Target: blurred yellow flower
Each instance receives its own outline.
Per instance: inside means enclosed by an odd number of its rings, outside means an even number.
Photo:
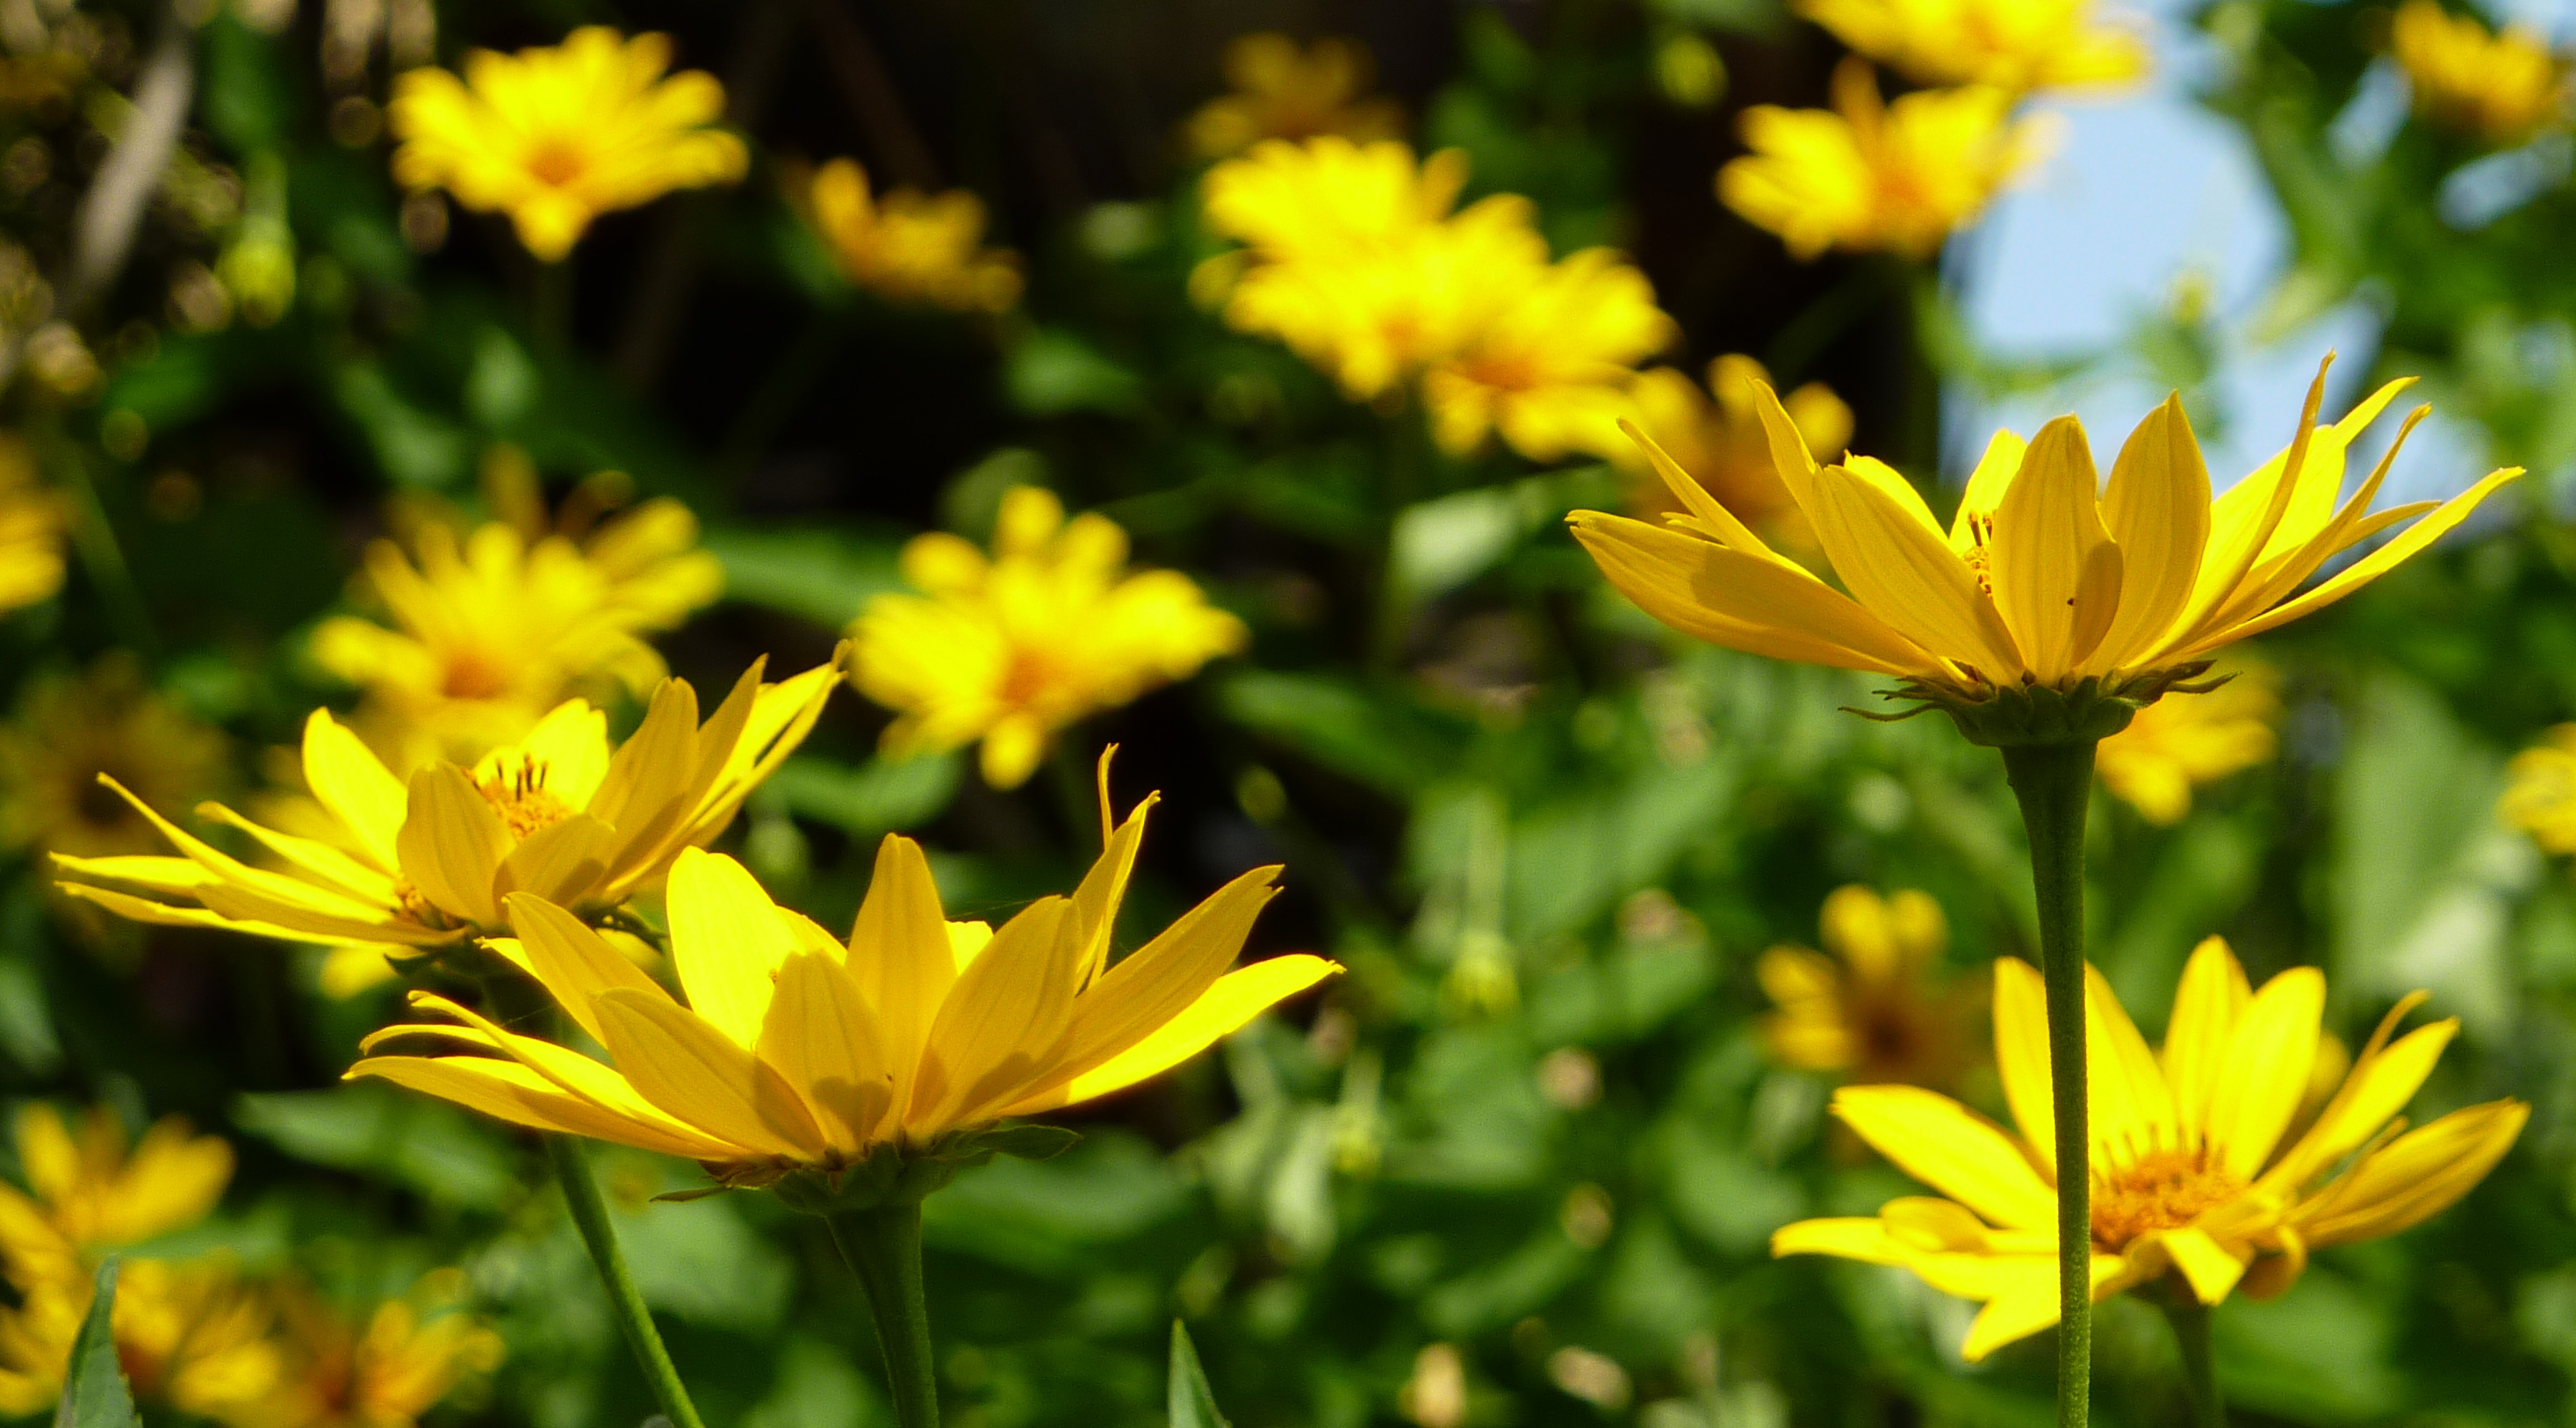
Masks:
[[[1774,467],[1758,408],[1758,390],[1770,383],[1770,373],[1753,357],[1730,353],[1710,362],[1705,392],[1680,370],[1659,367],[1638,374],[1628,392],[1636,421],[1644,433],[1727,510],[1765,538],[1803,556],[1816,551],[1815,532]],[[1782,408],[1812,457],[1830,462],[1845,450],[1853,431],[1850,407],[1823,382],[1810,382],[1781,397]],[[1650,521],[1681,510],[1639,444],[1621,441],[1609,455],[1630,478],[1630,513]]]
[[[36,1101],[19,1111],[14,1128],[20,1170],[30,1194],[0,1182],[0,1258],[10,1281],[23,1287],[54,1282],[86,1285],[102,1254],[193,1226],[210,1212],[227,1186],[234,1164],[230,1146],[220,1138],[194,1136],[185,1120],[170,1116],[154,1124],[132,1147],[112,1112],[102,1108],[88,1112],[75,1135],[52,1106]]]
[[[882,842],[867,896],[846,945],[800,915],[777,907],[737,862],[693,849],[672,869],[668,901],[671,950],[685,1006],[569,914],[530,894],[512,894],[508,909],[520,940],[491,945],[539,979],[573,1021],[608,1050],[613,1067],[553,1043],[516,1034],[449,1000],[416,991],[411,1003],[464,1023],[400,1025],[373,1034],[368,1051],[393,1038],[441,1037],[477,1054],[368,1057],[346,1074],[381,1077],[509,1121],[695,1159],[727,1186],[767,1186],[801,1170],[837,1177],[881,1155],[935,1154],[1000,1118],[1034,1115],[1119,1090],[1164,1071],[1339,968],[1311,954],[1285,955],[1228,972],[1279,870],[1268,866],[1241,875],[1138,950],[1110,964],[1112,930],[1152,799],[1112,830],[1104,801],[1105,851],[1073,895],[1039,899],[998,929],[948,921],[919,846],[895,835]]]
[[[672,55],[668,36],[647,33],[628,40],[606,26],[578,28],[558,47],[533,47],[509,56],[478,49],[466,55],[464,78],[432,66],[399,75],[386,118],[400,145],[393,158],[394,178],[413,191],[443,188],[468,209],[509,213],[523,246],[545,263],[563,260],[598,215],[651,202],[669,191],[737,181],[747,169],[748,153],[740,138],[711,126],[725,110],[722,86],[711,75],[694,70],[664,77]]]
[[[1864,886],[1845,886],[1828,895],[1820,914],[1822,941],[1832,956],[1787,943],[1767,949],[1756,965],[1757,980],[1778,1009],[1761,1023],[1765,1044],[1776,1061],[1793,1068],[1841,1074],[1860,1083],[1899,1082],[1940,1088],[1954,1084],[1972,1060],[1975,990],[1934,976],[1948,944],[1948,929],[1938,904],[1921,891],[1901,890],[1886,898]]]
[[[854,624],[849,678],[862,694],[899,715],[883,736],[885,750],[898,758],[980,742],[983,778],[994,788],[1015,788],[1033,772],[1057,730],[1095,713],[1126,704],[1157,685],[1188,678],[1212,657],[1241,651],[1249,634],[1235,616],[1209,605],[1196,584],[1176,571],[1127,572],[1127,535],[1109,519],[1089,512],[1067,522],[1057,497],[1038,487],[1016,487],[1004,495],[990,555],[955,535],[928,532],[909,541],[900,556],[905,577],[922,595],[878,595]]]
[[[1628,408],[1628,388],[1635,364],[1674,343],[1678,326],[1657,307],[1652,287],[1642,273],[1608,249],[1587,249],[1527,275],[1459,350],[1434,362],[1423,375],[1423,397],[1436,441],[1453,456],[1471,453],[1495,430],[1515,451],[1534,461],[1555,461],[1571,450],[1604,455],[1621,447],[1616,422]]]
[[[2202,670],[2218,650],[2329,605],[2426,548],[2521,470],[2500,469],[2452,500],[2369,512],[2406,430],[2368,478],[2338,507],[2347,447],[2408,382],[2389,383],[2333,426],[2316,425],[2325,374],[2319,370],[2289,448],[2214,500],[2200,450],[2177,396],[2146,417],[2124,445],[2103,493],[2080,421],[2053,420],[2029,443],[2006,431],[1991,440],[1946,534],[1904,476],[1866,456],[1821,468],[1767,386],[1757,392],[1777,471],[1814,527],[1842,590],[1780,555],[1649,443],[1649,455],[1689,514],[1661,527],[1591,510],[1572,513],[1573,531],[1622,593],[1672,628],[1722,646],[1783,659],[1899,675],[1908,694],[1965,713],[2014,695],[2013,708],[2034,708],[2027,691],[2045,687],[2078,722],[2100,715],[2114,732],[2127,713]],[[2302,594],[2301,586],[2337,553],[2412,520],[2402,533]]]
[[[820,666],[777,685],[763,685],[757,661],[701,727],[693,687],[674,678],[657,689],[642,725],[612,752],[602,712],[577,699],[556,708],[519,744],[497,748],[469,769],[434,761],[401,781],[324,709],[306,722],[303,765],[311,793],[338,824],[332,840],[301,837],[262,826],[217,803],[199,813],[248,834],[284,865],[275,872],[241,863],[135,803],[186,857],[56,858],[64,890],[139,921],[230,929],[287,940],[397,952],[444,945],[505,928],[501,899],[513,891],[530,891],[594,917],[655,886],[682,850],[709,842],[729,824],[746,796],[803,740],[841,674],[836,665]]]
[[[277,1388],[280,1362],[268,1306],[220,1257],[181,1263],[127,1259],[120,1267],[112,1324],[118,1358],[138,1402],[241,1428],[249,1428]],[[33,1413],[52,1405],[58,1397],[80,1326],[91,1304],[94,1288],[87,1279],[43,1283],[24,1290],[18,1308],[0,1311],[0,1412]]]
[[[1885,104],[1869,66],[1853,57],[1834,73],[1832,111],[1753,106],[1741,115],[1742,135],[1752,152],[1727,163],[1717,177],[1719,197],[1749,222],[1779,235],[1794,256],[1810,260],[1835,247],[1856,251],[1886,251],[1919,261],[1933,257],[1950,234],[1974,222],[1994,195],[2043,156],[2051,139],[2041,120],[2011,120],[2012,93],[1985,85],[1911,93]]]
[[[1186,123],[1190,148],[1203,159],[1225,158],[1266,139],[1299,140],[1327,133],[1362,142],[1399,138],[1403,128],[1401,107],[1388,99],[1359,97],[1369,88],[1372,66],[1367,49],[1354,41],[1328,37],[1301,48],[1294,39],[1278,33],[1257,33],[1237,37],[1226,48],[1222,68],[1234,91],[1202,106]]]
[[[2281,716],[2277,674],[2268,666],[2249,660],[2221,663],[2213,673],[2233,676],[2226,684],[2206,693],[2173,693],[2139,712],[2127,728],[2101,741],[2097,748],[2097,771],[2104,786],[2156,826],[2172,826],[2190,812],[2193,788],[2271,760],[2277,748],[2276,726]]]
[[[964,189],[929,196],[905,187],[872,198],[867,174],[853,159],[831,160],[814,174],[806,196],[813,222],[846,279],[894,302],[925,302],[960,311],[1003,312],[1016,304],[1023,284],[1017,255],[1007,250],[981,247],[988,217],[981,199]]]
[[[2391,49],[2411,88],[2415,110],[2435,123],[2500,146],[2515,145],[2564,120],[2569,91],[2566,64],[2552,53],[2543,35],[2523,24],[2492,33],[2474,15],[2449,13],[2437,0],[2407,0],[2396,9],[2391,32]]]
[[[1798,12],[1828,29],[1852,49],[1927,85],[1984,85],[2017,94],[2039,89],[2118,86],[2137,80],[2149,70],[2151,56],[2143,39],[2127,30],[2096,24],[2092,0],[1800,0]]]
[[[64,512],[58,500],[39,483],[34,458],[23,439],[12,433],[0,434],[0,615],[49,598],[60,588],[64,574],[62,547]]]
[[[110,652],[76,677],[50,673],[30,681],[15,719],[0,728],[0,850],[36,849],[82,856],[138,852],[157,846],[158,832],[99,781],[104,774],[156,804],[180,804],[220,791],[228,781],[227,742],[219,731],[198,722],[145,683],[140,663],[124,652]]]
[[[2396,1234],[2446,1209],[2476,1185],[2511,1147],[2530,1114],[2526,1103],[2506,1099],[2458,1110],[2402,1135],[2400,1114],[2458,1028],[2453,1019],[2390,1038],[2425,993],[2411,993],[2388,1014],[2312,1124],[2283,1150],[2319,1054],[2325,980],[2313,967],[2288,970],[2255,992],[2224,942],[2212,937],[2197,949],[2183,975],[2163,1051],[2152,1053],[2097,972],[2087,972],[2094,1298],[2161,1281],[2204,1304],[2217,1304],[2239,1285],[2256,1298],[2279,1294],[2301,1275],[2313,1250]],[[1911,1269],[1933,1288],[1983,1303],[1961,1350],[1971,1362],[2058,1321],[2055,1176],[2044,993],[2039,972],[2009,958],[1996,964],[1996,1053],[2019,1139],[1943,1095],[1907,1086],[1850,1086],[1835,1093],[1834,1113],[1889,1160],[1950,1198],[1908,1197],[1889,1202],[1876,1217],[1804,1220],[1774,1234],[1774,1254],[1827,1254]]]
[[[2500,811],[2507,821],[2527,832],[2546,851],[2553,854],[2576,853],[2576,724],[2563,724],[2549,730],[2543,743],[2518,753],[2509,766],[2509,784],[2499,803]]]
[[[411,1428],[464,1380],[490,1373],[505,1357],[503,1341],[476,1317],[452,1308],[463,1287],[454,1269],[429,1275],[409,1296],[379,1303],[359,1327],[301,1285],[287,1288],[276,1295],[284,1350],[279,1385],[253,1412],[233,1417],[234,1428]]]

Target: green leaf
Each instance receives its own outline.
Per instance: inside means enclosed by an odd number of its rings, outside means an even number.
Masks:
[[[1221,682],[1217,695],[1225,713],[1238,724],[1278,740],[1339,773],[1398,797],[1409,797],[1454,766],[1466,735],[1461,721],[1444,720],[1407,700],[1369,690],[1352,681],[1330,676],[1247,671]]]
[[[812,755],[800,755],[778,769],[764,790],[794,814],[835,825],[856,839],[871,840],[886,833],[907,831],[925,824],[945,810],[962,781],[963,759],[953,751],[891,760],[879,756],[856,766]]]
[[[1199,1358],[1183,1324],[1176,1319],[1173,1325],[1169,1383],[1169,1413],[1171,1428],[1230,1428],[1218,1409]]]
[[[1009,356],[1004,380],[1011,399],[1021,410],[1036,415],[1055,415],[1085,410],[1117,412],[1134,407],[1142,382],[1135,372],[1105,356],[1074,334],[1057,330],[1039,330],[1018,345]]]
[[[110,1254],[97,1273],[93,1302],[76,1338],[54,1420],[55,1428],[139,1428],[139,1419],[117,1353],[112,1324],[119,1258]]]
[[[979,1134],[975,1139],[976,1149],[1027,1160],[1047,1160],[1063,1153],[1081,1140],[1081,1133],[1064,1127],[1032,1123],[999,1127]]]
[[[896,542],[849,531],[807,527],[796,529],[711,528],[705,533],[702,544],[725,565],[728,599],[750,603],[808,620],[827,629],[839,629],[857,616],[876,595],[907,590],[898,568]]]
[[[352,1084],[323,1091],[242,1095],[236,1103],[235,1124],[303,1161],[371,1175],[415,1190],[434,1203],[473,1209],[500,1209],[517,1191],[512,1158],[489,1126],[436,1101],[371,1084]]]

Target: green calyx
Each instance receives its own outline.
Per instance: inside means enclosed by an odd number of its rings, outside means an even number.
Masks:
[[[1077,1132],[1059,1127],[1025,1123],[994,1125],[948,1137],[926,1148],[900,1149],[891,1145],[875,1146],[865,1159],[836,1170],[802,1169],[790,1172],[768,1186],[792,1210],[823,1216],[917,1204],[950,1182],[959,1171],[985,1163],[998,1153],[1025,1159],[1046,1159],[1062,1152],[1080,1140]]]
[[[1878,693],[1891,701],[1915,701],[1913,707],[1894,713],[1850,710],[1872,720],[1891,722],[1938,710],[1948,715],[1968,741],[1981,746],[2003,748],[2095,743],[2125,729],[2138,712],[2170,692],[2199,693],[2218,687],[2226,678],[2194,684],[2211,666],[2203,659],[2110,681],[2090,676],[2065,689],[2044,685],[1981,686],[1973,692],[1917,679]]]

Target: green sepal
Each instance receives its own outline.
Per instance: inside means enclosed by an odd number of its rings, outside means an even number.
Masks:
[[[865,1159],[835,1170],[803,1169],[792,1171],[769,1186],[790,1209],[823,1216],[918,1203],[948,1183],[960,1171],[989,1161],[996,1153],[1040,1160],[1062,1152],[1080,1138],[1077,1133],[1059,1127],[1009,1122],[947,1136],[929,1146],[898,1149],[890,1145],[875,1146]]]
[[[1908,680],[1898,688],[1878,691],[1885,699],[1918,701],[1899,714],[1850,711],[1885,723],[1912,717],[1936,708],[1947,714],[1970,743],[1993,748],[2094,744],[2126,728],[2138,712],[2170,692],[2199,693],[2216,687],[2225,680],[2192,683],[2211,668],[2211,661],[2199,659],[2107,682],[2099,677],[2088,677],[2063,690],[2046,685],[1983,686],[1974,693],[1922,680]]]

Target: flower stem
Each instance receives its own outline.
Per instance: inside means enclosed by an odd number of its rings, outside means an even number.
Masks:
[[[2216,1379],[2212,1349],[2210,1310],[2186,1287],[2177,1285],[2163,1307],[2179,1344],[2194,1428],[2226,1428],[2226,1412]]]
[[[2059,1214],[2060,1326],[2057,1395],[2059,1428],[2084,1428],[2088,1418],[2091,1347],[2091,1230],[2085,1048],[2085,983],[2083,902],[2085,825],[2097,745],[2086,742],[2001,747],[2008,778],[2020,805],[2030,844],[2048,1025]]]
[[[866,1210],[841,1211],[827,1217],[836,1243],[864,1287],[873,1309],[899,1428],[938,1428],[936,1380],[923,1276],[920,1204],[915,1201]]]
[[[543,1137],[572,1217],[591,1255],[609,1299],[612,1313],[649,1383],[659,1406],[676,1428],[704,1428],[704,1422],[696,1410],[660,1338],[622,1254],[601,1193],[580,1140],[571,1136],[550,1134]]]

